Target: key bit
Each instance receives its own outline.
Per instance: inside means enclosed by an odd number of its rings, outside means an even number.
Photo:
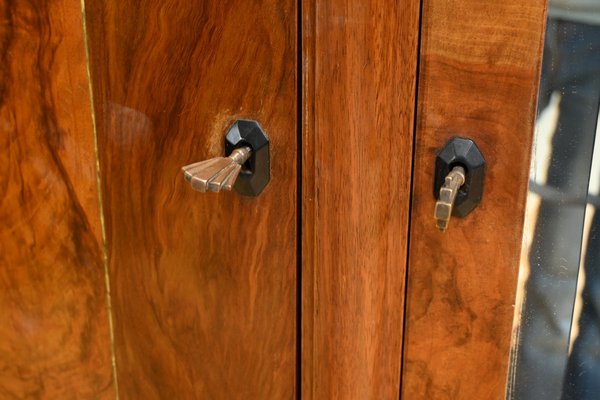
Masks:
[[[452,213],[452,211],[459,189],[465,182],[465,169],[460,166],[456,166],[452,170],[445,178],[443,186],[441,187],[439,196],[435,208],[435,215],[437,226],[442,232],[447,229]]]
[[[232,190],[235,182],[241,170],[243,164],[248,160],[252,153],[251,147],[243,147],[235,149],[228,157],[218,157],[185,166],[182,169],[186,181],[190,182],[193,189],[202,192],[218,192],[222,190]]]

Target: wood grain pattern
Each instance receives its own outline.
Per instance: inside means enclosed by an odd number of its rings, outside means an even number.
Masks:
[[[302,397],[308,399],[398,399],[399,392],[409,199],[416,77],[419,1],[372,0],[368,1],[344,0],[320,1],[303,1],[303,189],[302,254],[303,260]]]
[[[114,399],[109,334],[101,245],[95,155],[80,3],[76,0],[36,1],[0,1],[0,166],[0,399]]]
[[[104,0],[89,2],[87,12],[103,185],[105,192],[107,241],[115,318],[116,352],[120,392],[122,399],[290,399],[295,397],[296,330],[296,5],[293,0],[148,1]],[[180,166],[224,154],[223,136],[236,118],[257,119],[271,138],[272,180],[259,198],[245,198],[235,193],[204,194],[193,192],[182,176]]]
[[[403,375],[403,399],[503,399],[505,392],[527,182],[534,121],[546,1],[525,2],[513,0],[499,2],[424,0],[420,76],[419,80],[417,137],[410,247],[406,340]],[[458,135],[473,138],[488,161],[483,202],[472,214],[463,219],[453,218],[446,234],[437,231],[433,217],[435,199],[432,195],[435,154],[449,138]]]

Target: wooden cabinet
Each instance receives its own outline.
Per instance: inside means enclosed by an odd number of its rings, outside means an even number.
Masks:
[[[508,369],[510,336],[545,11],[545,1],[484,3],[473,0],[365,0],[259,0],[183,1],[64,0],[0,3],[0,119],[2,203],[0,225],[0,398],[62,399],[228,399],[503,399]],[[223,154],[223,136],[236,119],[257,119],[271,140],[271,181],[261,196],[251,198],[232,193],[197,193],[181,178],[181,166]],[[437,231],[433,217],[433,162],[437,151],[453,136],[472,137],[485,155],[488,167],[483,203],[465,219],[453,219],[447,233]]]

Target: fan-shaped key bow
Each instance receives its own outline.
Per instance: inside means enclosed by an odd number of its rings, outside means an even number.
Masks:
[[[241,147],[236,149],[227,157],[218,157],[184,166],[182,169],[185,179],[190,182],[193,189],[202,192],[218,192],[222,190],[226,190],[231,191],[240,172],[244,163],[248,160],[252,153],[251,147]]]

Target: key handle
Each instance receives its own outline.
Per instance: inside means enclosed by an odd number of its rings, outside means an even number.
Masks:
[[[251,155],[253,151],[248,147],[242,147],[234,150],[228,157],[217,157],[204,161],[188,165],[183,167],[184,178],[190,183],[193,189],[202,192],[219,192],[223,190],[231,191],[241,171],[243,165]]]
[[[440,188],[439,197],[436,203],[435,210],[435,216],[438,229],[444,231],[447,229],[457,195],[461,187],[465,182],[465,169],[461,166],[455,166],[452,170],[446,177],[443,186]]]

